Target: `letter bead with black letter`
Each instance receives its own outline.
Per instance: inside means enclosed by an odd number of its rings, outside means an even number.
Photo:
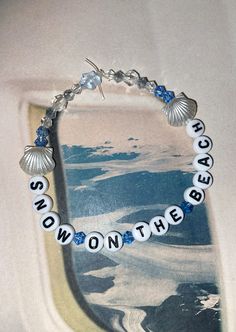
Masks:
[[[73,238],[74,238],[75,230],[73,226],[69,224],[61,224],[55,231],[55,238],[57,242],[61,245],[66,245],[72,242]]]
[[[184,197],[185,201],[186,201],[192,204],[193,205],[197,205],[203,202],[205,197],[205,193],[204,192],[201,188],[195,187],[190,187],[186,189],[184,193]]]
[[[39,195],[34,198],[33,201],[33,207],[36,212],[43,214],[48,212],[52,209],[53,203],[53,201],[51,197],[47,195],[43,194],[44,195]]]
[[[187,133],[190,137],[195,138],[199,136],[203,135],[203,134],[205,130],[205,126],[203,122],[199,119],[193,119],[187,123],[186,128]]]
[[[183,221],[184,217],[184,213],[182,209],[178,206],[176,205],[172,205],[167,208],[164,213],[164,216],[168,223],[172,225],[177,225],[181,223]]]
[[[162,216],[156,216],[152,218],[149,223],[149,226],[153,234],[156,235],[160,236],[165,234],[167,232],[169,228],[169,224],[166,219]]]
[[[139,222],[135,224],[132,229],[132,233],[135,240],[142,242],[146,241],[150,238],[151,234],[151,231],[149,226],[148,223],[144,222]]]
[[[49,187],[49,183],[47,179],[45,177],[41,176],[35,176],[31,178],[30,177],[29,186],[29,190],[33,193],[39,195],[43,194],[47,191]]]
[[[121,249],[123,245],[123,242],[122,237],[120,233],[116,231],[112,231],[112,232],[107,233],[104,238],[104,246],[108,251],[115,252]]]
[[[60,216],[55,212],[52,211],[44,214],[43,214],[40,220],[40,225],[42,229],[49,232],[49,231],[53,231],[59,227],[60,223]]]
[[[200,171],[196,173],[195,174],[193,177],[193,185],[199,188],[204,189],[204,190],[208,188],[212,185],[213,181],[213,177],[210,172],[202,171]]]
[[[89,252],[94,253],[99,252],[103,247],[104,243],[104,239],[101,233],[97,232],[92,232],[86,235],[84,243],[85,247]]]

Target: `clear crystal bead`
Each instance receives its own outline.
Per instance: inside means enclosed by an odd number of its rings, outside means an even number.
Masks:
[[[52,119],[46,116],[44,116],[41,120],[41,125],[45,127],[46,128],[50,128],[52,125]]]
[[[73,85],[71,89],[74,93],[75,94],[80,94],[82,92],[82,88],[80,84],[81,83],[77,83]]]
[[[137,80],[137,84],[138,88],[141,88],[139,89],[145,88],[145,87],[148,82],[148,81],[147,77],[142,77]]]
[[[150,93],[153,93],[156,87],[157,87],[157,83],[154,81],[151,81],[147,82],[147,83],[145,87]]]
[[[49,107],[48,109],[47,107],[46,113],[46,117],[51,119],[55,119],[57,115],[57,111],[51,107]]]
[[[97,86],[101,84],[102,80],[101,75],[94,71],[92,71],[87,73],[82,74],[82,77],[79,83],[83,89],[87,89],[94,90]]]
[[[60,112],[65,110],[67,106],[68,102],[64,97],[62,94],[60,94],[56,96],[55,97],[52,103],[52,107],[55,111]]]
[[[70,89],[66,90],[65,90],[63,94],[64,98],[68,101],[69,101],[73,100],[75,95],[74,91],[73,91]]]
[[[118,83],[119,83],[124,80],[125,76],[125,73],[122,71],[120,70],[114,74],[113,78],[117,84]]]
[[[137,71],[133,70],[128,70],[130,71],[126,72],[124,81],[127,85],[131,86],[135,84],[136,84],[140,77],[139,73]]]

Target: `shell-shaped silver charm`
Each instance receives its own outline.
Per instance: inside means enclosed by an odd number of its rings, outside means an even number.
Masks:
[[[163,108],[163,112],[167,115],[168,123],[172,126],[180,126],[184,125],[189,121],[187,120],[192,120],[195,116],[197,112],[197,104],[194,100],[189,98],[183,93],[183,92],[178,95],[169,103]]]
[[[48,147],[26,146],[24,152],[24,154],[19,163],[24,172],[30,175],[44,175],[50,172],[54,169],[55,165],[55,163],[52,156],[53,150],[53,148]]]

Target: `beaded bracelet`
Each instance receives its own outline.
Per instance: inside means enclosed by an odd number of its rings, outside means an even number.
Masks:
[[[209,152],[213,145],[212,141],[208,136],[204,135],[205,127],[204,123],[200,120],[195,118],[197,110],[197,105],[195,101],[189,98],[183,93],[176,96],[173,91],[166,90],[165,86],[159,85],[154,81],[150,81],[145,77],[141,77],[136,70],[130,70],[125,73],[120,70],[116,72],[111,69],[106,72],[98,67],[88,59],[85,60],[93,66],[94,70],[83,74],[79,82],[53,99],[51,107],[47,108],[45,116],[41,120],[41,126],[36,130],[37,136],[35,142],[35,146],[25,146],[24,154],[20,161],[21,168],[28,174],[32,176],[29,182],[29,190],[36,195],[33,201],[33,209],[41,214],[40,225],[46,231],[54,231],[56,241],[63,246],[73,242],[77,245],[84,243],[86,249],[90,252],[95,253],[99,251],[104,247],[109,251],[114,252],[120,250],[124,244],[131,244],[134,240],[142,242],[148,240],[151,235],[161,236],[165,234],[171,225],[178,225],[184,220],[185,214],[192,212],[194,206],[203,202],[205,197],[204,190],[211,186],[213,182],[213,177],[208,171],[213,165],[213,159]],[[130,86],[135,85],[140,89],[144,89],[155,97],[159,98],[166,104],[163,111],[167,117],[168,123],[172,126],[179,126],[186,125],[186,130],[188,135],[193,138],[193,148],[196,153],[193,163],[193,167],[197,171],[193,177],[193,185],[184,191],[184,200],[180,206],[176,205],[172,205],[165,209],[163,216],[154,216],[148,223],[143,221],[137,222],[133,227],[131,231],[127,231],[122,234],[116,231],[112,231],[103,236],[101,233],[94,231],[86,235],[83,231],[76,232],[73,226],[67,223],[61,224],[59,214],[51,210],[53,206],[53,201],[51,197],[45,194],[49,187],[49,181],[43,176],[53,170],[55,166],[53,158],[53,148],[47,146],[48,143],[49,129],[52,125],[52,120],[56,118],[57,113],[65,110],[69,101],[73,100],[76,94],[81,94],[84,89],[94,90],[97,86],[104,97],[101,85],[103,77],[104,78],[117,83],[123,82]]]

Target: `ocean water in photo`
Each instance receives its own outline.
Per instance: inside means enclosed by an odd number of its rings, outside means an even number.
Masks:
[[[92,254],[86,251],[83,246],[71,245],[73,266],[78,287],[97,320],[102,322],[108,331],[118,331],[139,332],[143,331],[164,332],[212,332],[221,331],[220,304],[220,296],[217,283],[215,262],[216,258],[209,228],[207,205],[195,206],[192,213],[186,216],[182,224],[171,226],[168,233],[161,237],[153,236],[147,241],[142,243],[135,242],[130,245],[125,244],[119,252],[113,253],[103,250],[97,254]],[[94,146],[63,144],[61,148],[64,168],[69,218],[76,230],[88,233],[95,230],[105,234],[113,230],[123,233],[139,221],[148,221],[156,215],[162,215],[165,208],[172,204],[181,204],[184,190],[191,185],[193,173],[190,166],[191,155],[181,155],[170,146],[164,146],[157,151],[152,147],[141,146],[139,137],[127,136],[127,142],[131,148],[121,151],[115,149],[111,138],[107,138],[102,144]]]

